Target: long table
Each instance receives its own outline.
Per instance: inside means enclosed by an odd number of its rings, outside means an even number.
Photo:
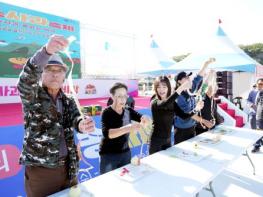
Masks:
[[[204,133],[191,139],[181,143],[168,149],[143,158],[140,166],[134,166],[130,164],[82,183],[79,184],[75,187],[70,188],[52,195],[53,197],[80,196],[131,196],[150,196],[154,197],[167,196],[197,196],[200,191],[208,186],[210,191],[215,195],[212,188],[212,182],[219,174],[244,153],[248,156],[247,149],[263,135],[263,132],[254,130],[241,128],[223,126],[216,129],[224,129],[233,131],[223,135],[213,133],[213,131]],[[141,178],[128,179],[124,179],[125,173],[137,172],[141,168],[145,168],[145,170],[138,174],[146,173]],[[215,135],[221,138],[218,142],[213,144],[205,141],[208,139],[214,139]],[[196,155],[199,159],[195,159]]]

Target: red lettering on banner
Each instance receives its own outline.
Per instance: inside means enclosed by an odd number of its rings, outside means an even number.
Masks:
[[[50,21],[49,26],[54,28],[61,29],[69,31],[74,32],[74,26],[62,24],[55,22],[51,22]]]
[[[63,25],[63,30],[67,30],[73,32],[74,31],[74,27],[69,25]]]
[[[21,169],[23,167],[18,163],[19,159],[20,151],[16,146],[7,144],[8,145],[0,145],[0,179],[2,179],[16,175]]]
[[[17,86],[0,86],[0,96],[17,96],[19,95],[18,91]]]
[[[8,96],[18,96],[19,95],[18,92],[17,86],[10,86],[10,95]]]
[[[68,94],[72,93],[71,92],[70,89],[68,85],[65,85],[65,87],[64,85],[62,89],[64,90],[62,91]],[[79,91],[79,86],[78,85],[74,85],[73,87],[76,93],[77,95]]]
[[[49,26],[52,27],[56,28],[61,29],[61,24],[55,22],[51,22],[50,21]]]

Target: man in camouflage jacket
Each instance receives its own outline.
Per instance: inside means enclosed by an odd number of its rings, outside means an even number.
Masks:
[[[52,35],[46,45],[36,52],[33,57],[28,60],[21,73],[19,78],[18,87],[23,107],[25,132],[22,153],[20,159],[20,164],[26,165],[25,172],[25,185],[27,196],[46,196],[64,189],[77,183],[76,179],[79,165],[79,160],[76,147],[74,140],[74,136],[73,127],[79,132],[87,133],[94,130],[94,123],[90,117],[82,118],[77,106],[73,98],[64,94],[61,88],[66,76],[67,67],[56,53],[66,48],[69,42],[62,36]]]

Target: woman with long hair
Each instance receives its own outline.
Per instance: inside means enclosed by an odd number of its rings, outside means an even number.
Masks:
[[[177,97],[181,94],[181,92],[190,88],[191,86],[191,80],[189,79],[182,83],[172,95],[171,92],[171,85],[169,79],[165,76],[160,76],[155,80],[154,84],[154,88],[155,94],[151,100],[151,109],[153,121],[153,132],[151,137],[150,144],[149,153],[152,154],[161,150],[164,150],[171,147],[171,131],[173,123],[173,119],[175,115],[179,116],[182,118],[192,118],[199,122],[206,125],[207,127],[211,127],[210,122],[202,119],[193,113],[185,113],[180,109],[175,101]]]
[[[210,129],[213,129],[216,125],[221,124],[224,120],[224,119],[217,111],[217,105],[214,99],[216,93],[218,89],[217,83],[216,80],[216,73],[214,70],[210,70],[209,74],[208,75],[204,81],[201,87],[198,92],[198,93],[204,102],[204,106],[200,111],[199,113],[201,117],[206,119],[210,121],[214,126]],[[202,124],[198,123],[195,127],[196,134],[198,135],[209,130],[209,129],[203,126]]]

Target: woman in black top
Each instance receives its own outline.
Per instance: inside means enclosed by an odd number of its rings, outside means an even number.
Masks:
[[[150,144],[149,153],[152,154],[161,150],[164,150],[171,147],[171,131],[173,123],[173,119],[175,115],[177,115],[184,119],[192,117],[194,119],[199,122],[202,121],[204,125],[210,126],[208,121],[202,119],[198,116],[193,113],[187,114],[182,111],[174,100],[180,95],[182,91],[191,88],[191,83],[190,78],[184,83],[180,86],[177,89],[172,95],[171,92],[171,87],[169,79],[165,76],[160,76],[155,80],[154,85],[155,94],[151,101],[151,107],[153,122],[153,132],[151,137]]]
[[[129,132],[135,132],[141,129],[141,123],[147,123],[150,119],[147,117],[142,115],[129,107],[125,107],[126,102],[128,97],[127,94],[127,85],[120,83],[116,83],[110,90],[111,96],[113,101],[112,105],[109,106],[103,111],[101,120],[102,126],[102,130],[103,136],[101,141],[99,154],[101,159],[100,166],[100,173],[102,174],[123,166],[130,163],[131,157],[131,153],[128,144]],[[131,120],[136,121],[131,123]]]
[[[204,103],[204,107],[202,108],[200,112],[200,116],[205,119],[210,121],[213,125],[213,127],[209,129],[213,129],[216,125],[223,123],[224,119],[217,111],[217,105],[214,99],[214,96],[218,88],[217,85],[213,87],[212,85],[208,85],[208,86],[207,90],[203,99]],[[203,126],[202,124],[198,123],[196,126],[195,131],[196,129],[196,134],[198,135],[209,130],[208,128]]]

